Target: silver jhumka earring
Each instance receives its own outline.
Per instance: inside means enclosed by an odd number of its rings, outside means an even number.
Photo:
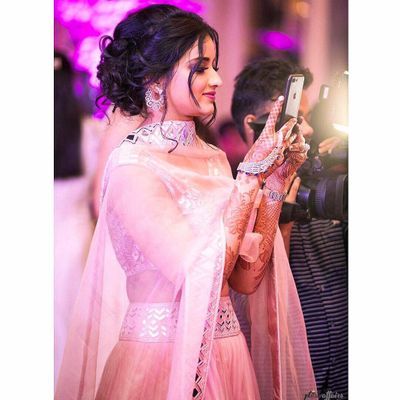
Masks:
[[[156,85],[155,90],[158,93],[159,97],[158,99],[154,99],[152,90],[150,87],[146,90],[145,95],[145,101],[148,108],[154,111],[159,111],[163,109],[164,107],[165,102],[164,101],[163,90],[157,86]]]

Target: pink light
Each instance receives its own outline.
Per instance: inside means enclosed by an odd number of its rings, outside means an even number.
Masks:
[[[153,4],[169,4],[174,5],[185,10],[200,14],[204,13],[204,6],[197,1],[187,0],[117,0],[113,1],[107,0],[55,0],[55,19],[59,21],[69,31],[72,41],[75,46],[75,50],[73,59],[74,67],[79,70],[87,70],[90,74],[90,83],[94,86],[98,86],[98,82],[96,76],[96,68],[100,58],[100,53],[98,47],[100,37],[105,34],[111,34],[117,23],[123,19],[126,14]]]
[[[74,62],[77,69],[88,71],[90,75],[90,79],[89,81],[92,86],[97,87],[100,85],[96,76],[97,72],[97,66],[100,60],[99,39],[98,37],[88,37],[83,39],[80,44],[76,51],[76,54],[74,58]]]
[[[155,4],[166,4],[175,5],[175,6],[187,11],[193,12],[198,14],[202,14],[204,11],[204,6],[195,1],[187,0],[172,0],[168,1],[162,0],[139,0],[140,6],[146,7],[147,6]]]
[[[289,50],[294,50],[297,48],[298,44],[296,39],[282,32],[276,31],[264,31],[259,34],[259,40],[261,44],[269,48],[286,51]]]

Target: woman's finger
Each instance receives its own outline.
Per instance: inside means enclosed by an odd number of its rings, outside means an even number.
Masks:
[[[293,134],[289,137],[288,141],[290,145],[291,144],[296,141],[298,134]]]
[[[288,122],[287,121],[279,131],[279,133],[281,133],[284,140],[288,140],[291,134],[294,127],[297,123],[297,119],[295,118],[291,118]]]
[[[268,118],[266,122],[266,125],[267,131],[271,129],[275,132],[275,127],[279,114],[280,114],[284,98],[283,96],[279,96],[277,100],[274,103]]]
[[[294,143],[289,146],[288,149],[291,152],[306,152],[309,150],[310,146],[306,143]]]
[[[305,139],[303,135],[301,134],[303,133],[298,133],[295,137],[293,141],[293,143],[303,143],[303,144],[305,143]]]

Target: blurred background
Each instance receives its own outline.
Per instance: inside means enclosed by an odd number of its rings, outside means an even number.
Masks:
[[[96,66],[99,59],[98,40],[102,34],[111,34],[114,27],[128,11],[144,7],[151,4],[168,3],[199,14],[217,30],[220,36],[220,73],[224,83],[218,94],[218,116],[215,127],[225,120],[230,118],[230,105],[235,77],[247,62],[262,56],[270,56],[288,59],[309,68],[314,73],[314,82],[308,91],[308,95],[311,107],[317,102],[321,84],[331,84],[335,75],[348,69],[348,0],[188,0],[162,1],[140,0],[55,0],[54,7],[55,48],[68,56],[77,74],[75,78],[75,90],[86,109],[95,112],[94,102],[97,92]]]

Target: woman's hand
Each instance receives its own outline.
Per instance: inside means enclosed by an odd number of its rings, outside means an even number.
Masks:
[[[307,158],[307,151],[309,150],[309,146],[306,142],[299,129],[292,143],[288,145],[288,148],[285,157],[284,162],[277,168],[274,171],[269,177],[266,185],[269,189],[281,191],[286,189],[290,180],[293,175],[304,162]],[[287,141],[290,143],[294,136],[294,135]]]
[[[278,132],[275,132],[275,126],[282,107],[284,97],[280,96],[273,106],[265,126],[258,139],[253,145],[245,157],[244,162],[239,165],[239,171],[241,170],[241,166],[246,167],[250,165],[256,165],[253,163],[259,163],[268,158],[270,160],[268,168],[261,170],[259,174],[263,180],[264,179],[275,171],[285,161],[284,152],[290,145],[290,134],[297,121],[294,117],[286,123]]]

